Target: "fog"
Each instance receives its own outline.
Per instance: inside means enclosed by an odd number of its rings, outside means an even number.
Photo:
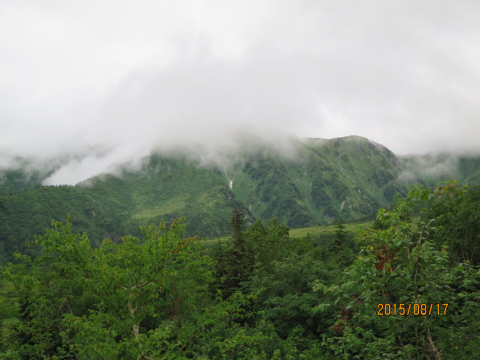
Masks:
[[[430,153],[426,155],[408,156],[402,157],[402,162],[401,166],[402,170],[399,175],[397,180],[401,182],[413,182],[419,179],[434,179],[437,181],[441,178],[448,177],[444,180],[460,179],[461,174],[459,170],[459,157],[458,155],[443,153]]]
[[[174,2],[134,1],[84,1],[80,2],[3,0],[0,6],[0,153],[43,160],[61,157],[69,159],[45,184],[73,184],[102,172],[111,171],[125,161],[138,168],[139,159],[154,150],[185,151],[198,155],[205,162],[220,161],[248,145],[246,138],[260,139],[288,156],[294,156],[293,139],[309,137],[328,138],[353,135],[363,136],[385,146],[397,154],[444,152],[456,155],[480,153],[480,144],[477,139],[480,127],[480,3],[475,1],[303,1],[265,0],[234,2],[178,0]]]

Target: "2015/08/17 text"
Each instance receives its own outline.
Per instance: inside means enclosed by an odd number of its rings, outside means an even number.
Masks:
[[[413,314],[414,315],[432,315],[432,309],[433,311],[433,315],[446,315],[447,310],[449,303],[443,304],[390,304],[378,304],[377,307],[378,308],[377,315],[380,316],[400,315],[401,316]]]

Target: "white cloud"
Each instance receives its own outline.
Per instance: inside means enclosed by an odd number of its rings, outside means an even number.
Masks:
[[[480,131],[480,3],[473,1],[400,1],[258,1],[226,2],[217,0],[137,1],[115,2],[109,0],[73,2],[46,0],[28,1],[2,1],[0,10],[0,145],[11,152],[24,156],[50,157],[62,153],[80,153],[87,158],[69,165],[48,181],[71,181],[87,177],[114,162],[163,144],[200,142],[204,144],[232,142],[217,128],[238,122],[249,122],[266,129],[277,128],[304,137],[365,136],[401,154],[430,151],[480,152],[477,135]],[[88,151],[100,147],[111,155],[98,156]]]

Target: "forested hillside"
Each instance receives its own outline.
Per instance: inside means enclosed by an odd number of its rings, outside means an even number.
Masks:
[[[184,215],[190,216],[188,223],[188,234],[214,237],[224,234],[228,228],[228,219],[233,208],[238,206],[253,222],[253,217],[235,197],[222,178],[213,171],[196,166],[185,159],[168,159],[152,156],[141,174],[124,171],[121,177],[107,175],[87,181],[76,186],[46,186],[13,195],[0,196],[0,216],[1,220],[0,237],[4,255],[3,260],[12,258],[8,255],[19,249],[25,250],[24,241],[33,239],[34,234],[42,233],[53,219],[64,219],[67,213],[71,214],[74,231],[87,232],[94,243],[99,244],[104,237],[116,239],[127,234],[139,235],[139,224],[159,223],[162,219],[168,222]],[[30,249],[32,255],[37,249]]]
[[[265,360],[284,359],[334,360],[338,359],[477,360],[480,349],[480,313],[477,306],[480,298],[479,241],[480,193],[449,181],[430,190],[419,184],[412,188],[406,198],[398,198],[392,210],[379,209],[374,224],[358,226],[355,243],[350,243],[340,216],[331,240],[317,247],[312,236],[291,238],[289,227],[275,220],[247,225],[239,209],[234,209],[227,223],[231,236],[227,241],[207,250],[196,237],[185,237],[184,219],[175,219],[169,227],[162,223],[141,228],[141,237],[128,236],[118,239],[106,239],[97,247],[86,234],[74,234],[69,217],[64,223],[58,222],[35,240],[41,255],[35,260],[17,253],[17,263],[1,267],[0,320],[4,320],[0,358],[5,360],[64,359],[120,360],[201,359]]]
[[[386,148],[361,137],[352,136],[330,140],[316,139],[294,140],[293,151],[286,153],[257,142],[231,156],[207,163],[192,155],[157,153],[143,159],[142,166],[134,170],[125,165],[114,174],[103,174],[73,186],[38,186],[53,170],[27,172],[21,169],[0,172],[0,189],[5,195],[0,196],[0,261],[12,260],[11,255],[17,249],[35,254],[36,249],[27,249],[24,244],[49,226],[52,219],[61,220],[70,212],[74,231],[87,232],[94,243],[99,244],[104,237],[117,238],[126,234],[139,235],[138,227],[142,224],[157,223],[162,219],[168,222],[185,215],[187,234],[213,238],[227,234],[226,222],[234,206],[239,208],[249,224],[259,219],[267,220],[275,217],[292,228],[331,224],[341,213],[348,222],[371,217],[380,207],[389,207],[395,194],[405,195],[408,188],[417,181],[431,187],[439,180],[457,179],[466,184],[480,184],[480,160],[476,158],[461,158],[456,162],[446,155],[398,157]]]

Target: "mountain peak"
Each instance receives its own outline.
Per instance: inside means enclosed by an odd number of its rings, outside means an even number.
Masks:
[[[340,140],[349,141],[370,141],[370,140],[364,137],[359,136],[355,135],[350,135],[348,136],[328,139],[322,138],[311,138],[313,137],[304,138],[305,141],[309,142],[320,143],[330,141]]]

